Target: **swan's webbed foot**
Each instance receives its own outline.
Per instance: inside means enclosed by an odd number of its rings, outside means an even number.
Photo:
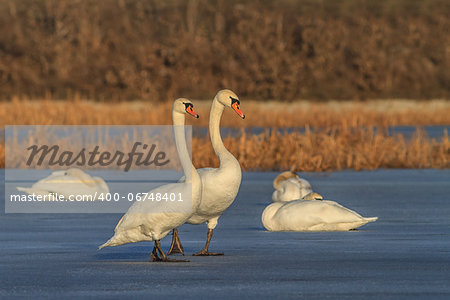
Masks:
[[[208,229],[207,238],[207,239],[206,243],[204,247],[200,252],[193,254],[193,256],[221,256],[225,254],[223,253],[218,253],[210,252],[208,251],[209,247],[209,244],[213,234],[213,229]]]
[[[192,254],[194,255],[192,256],[222,256],[225,254],[223,253],[218,253],[212,252],[208,252],[208,250],[202,249],[200,252]]]
[[[178,253],[183,255],[183,256],[185,255],[184,250],[180,241],[177,228],[175,228],[174,230],[173,228],[173,233],[172,242],[169,250],[167,255],[172,255]]]
[[[162,261],[165,262],[189,262],[189,260],[185,259],[179,259],[181,260],[168,258],[166,257],[167,258]]]
[[[180,260],[168,258],[160,258],[160,257],[156,255],[156,256],[152,253],[151,252],[151,257],[150,262],[189,262],[189,260]]]
[[[349,229],[349,231],[358,231],[358,229],[356,228],[351,228],[353,229]]]
[[[159,262],[163,261],[158,255],[156,247],[156,243],[151,253],[150,252],[151,259],[150,257],[150,262]]]
[[[168,258],[164,252],[162,251],[160,242],[158,239],[155,243],[153,250],[151,254],[151,258],[150,261],[153,262],[189,262],[189,260],[180,260],[172,259]],[[158,252],[161,255],[159,256],[158,257]]]
[[[160,262],[164,261],[158,256],[153,254],[153,253],[149,254],[151,255],[150,262]]]

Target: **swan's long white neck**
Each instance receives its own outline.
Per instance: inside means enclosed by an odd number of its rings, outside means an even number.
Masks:
[[[194,175],[195,176],[199,176],[195,168],[192,163],[187,147],[185,135],[185,115],[179,112],[173,111],[172,114],[174,128],[175,140],[177,150],[184,173],[185,174],[186,182],[191,182]]]
[[[220,132],[220,125],[221,117],[223,113],[225,106],[217,100],[216,96],[213,101],[210,113],[209,126],[210,137],[212,145],[216,154],[219,158],[221,167],[225,162],[232,160],[236,160],[232,154],[226,149],[223,143]]]

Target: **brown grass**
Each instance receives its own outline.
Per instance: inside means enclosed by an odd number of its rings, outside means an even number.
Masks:
[[[417,131],[411,140],[406,141],[402,135],[389,136],[381,131],[375,132],[373,128],[352,128],[340,129],[336,127],[316,134],[308,130],[305,134],[294,133],[288,134],[275,133],[256,135],[248,135],[244,133],[238,138],[225,138],[224,143],[229,150],[236,155],[244,170],[282,170],[293,169],[299,171],[320,171],[350,169],[358,170],[384,168],[450,168],[450,141],[446,130],[441,141],[431,140],[421,130]],[[218,166],[218,161],[207,138],[194,138],[193,142],[194,164],[198,167]]]
[[[410,101],[392,100],[357,102],[328,102],[320,103],[301,101],[290,103],[249,101],[242,99],[241,107],[246,115],[246,120],[241,120],[230,110],[226,109],[221,123],[223,127],[302,127],[306,126],[322,128],[336,126],[342,127],[373,126],[386,126],[409,125],[415,126],[430,125],[450,125],[450,101],[440,100],[423,102],[419,101]],[[78,124],[89,125],[171,125],[171,103],[130,102],[112,103],[102,103],[78,100],[70,101],[32,101],[16,99],[8,102],[0,102],[0,129],[7,125],[74,125]],[[187,117],[187,123],[197,126],[208,127],[210,101],[194,101],[196,111],[200,114],[201,118],[196,120]]]
[[[286,0],[274,1],[224,0],[110,0],[106,1],[90,0],[0,0],[0,94],[9,99],[15,96],[42,97],[49,93],[57,98],[69,99],[76,94],[92,99],[118,99],[122,100],[145,99],[163,101],[181,95],[197,98],[207,98],[210,91],[226,87],[236,90],[242,96],[264,99],[303,99],[446,98],[450,97],[450,34],[450,6],[447,0],[320,0]]]
[[[363,103],[345,102],[312,103],[306,102],[288,103],[247,101],[243,100],[241,105],[247,116],[245,120],[241,120],[230,109],[223,115],[222,126],[243,127],[259,126],[268,127],[298,127],[317,128],[304,133],[247,135],[243,133],[237,138],[225,138],[225,144],[238,158],[244,170],[282,170],[291,168],[304,171],[315,171],[349,169],[404,168],[450,168],[450,142],[446,131],[440,141],[430,139],[419,129],[412,139],[406,140],[402,135],[388,136],[384,130],[387,126],[404,125],[450,125],[450,102],[446,101],[416,102],[412,101],[372,101]],[[171,124],[171,105],[164,103],[153,104],[142,102],[104,104],[95,102],[78,101],[29,101],[17,100],[0,103],[0,126],[16,124],[37,125],[35,124],[64,125],[78,124],[95,125],[105,124],[118,125]],[[218,161],[207,137],[193,139],[193,157],[196,167],[204,167],[217,165]],[[195,101],[195,110],[202,114],[199,120],[188,119],[188,123],[198,126],[207,126],[210,101]],[[0,143],[0,166],[4,168],[4,145]],[[380,128],[376,132],[374,126]]]

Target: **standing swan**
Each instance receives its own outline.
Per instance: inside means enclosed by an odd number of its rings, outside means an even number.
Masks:
[[[58,195],[62,195],[65,199],[79,195],[88,196],[92,197],[92,200],[97,200],[98,197],[103,194],[109,193],[109,188],[103,179],[99,177],[93,177],[78,168],[71,168],[67,170],[55,171],[49,176],[36,182],[29,188],[21,187],[17,187],[17,190],[31,194],[44,196],[53,193]]]
[[[186,144],[184,129],[185,117],[186,112],[197,118],[199,117],[193,110],[193,106],[192,102],[186,99],[181,98],[174,101],[172,113],[176,146],[186,179],[184,182],[164,185],[157,188],[149,192],[149,194],[156,193],[172,193],[186,195],[192,193],[192,210],[185,212],[178,212],[170,211],[171,208],[163,201],[159,202],[147,201],[135,202],[117,224],[114,236],[98,248],[100,249],[110,246],[116,246],[128,243],[143,241],[155,241],[153,250],[151,254],[151,261],[178,261],[167,258],[161,247],[160,240],[167,235],[170,231],[186,222],[196,210],[200,202],[201,196],[201,182],[199,174],[191,162]],[[161,256],[158,256],[158,251]]]
[[[295,173],[290,171],[286,171],[278,175],[273,182],[273,186],[275,190],[272,195],[273,202],[287,202],[293,200],[300,199],[312,192],[312,188],[309,182],[305,179],[301,178]]]
[[[213,148],[220,161],[220,168],[203,168],[198,170],[202,181],[202,197],[200,205],[193,216],[186,222],[192,224],[201,224],[207,221],[208,230],[206,243],[203,249],[194,255],[195,256],[223,255],[223,253],[213,253],[208,251],[214,228],[217,226],[218,220],[222,214],[233,202],[238,192],[241,181],[241,170],[240,165],[236,158],[225,148],[220,135],[220,120],[225,107],[232,107],[243,120],[245,117],[240,108],[240,102],[236,94],[229,90],[222,90],[218,92],[213,101],[210,113],[209,126],[210,137]],[[169,254],[178,253],[184,254],[179,238],[177,229],[174,229],[172,243]]]

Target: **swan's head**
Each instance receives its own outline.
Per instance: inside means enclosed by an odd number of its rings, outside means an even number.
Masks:
[[[243,113],[240,108],[240,101],[237,95],[233,92],[230,90],[226,89],[218,92],[216,96],[217,100],[223,105],[231,108],[243,119],[245,119],[245,115]]]
[[[281,182],[282,182],[289,179],[290,178],[299,178],[297,174],[295,172],[289,171],[285,171],[277,176],[274,180],[273,182],[273,186],[275,189],[279,189],[281,186],[280,187]]]
[[[193,109],[193,103],[189,99],[183,98],[179,98],[174,101],[173,107],[173,111],[179,113],[184,114],[186,113],[191,115],[196,118],[199,118],[199,116]]]

